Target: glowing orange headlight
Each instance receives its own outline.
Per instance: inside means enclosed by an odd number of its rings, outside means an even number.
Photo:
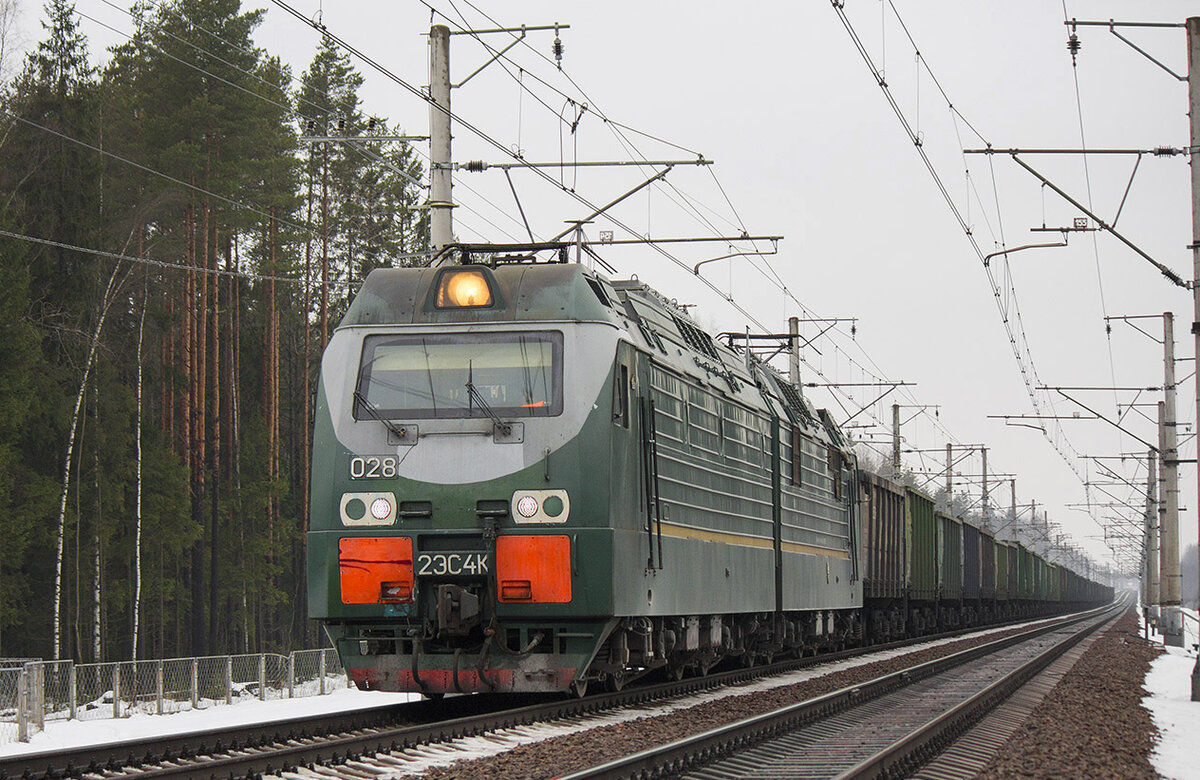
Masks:
[[[478,307],[492,305],[492,293],[484,273],[478,270],[463,270],[444,273],[441,278],[438,289],[436,302],[438,307]]]

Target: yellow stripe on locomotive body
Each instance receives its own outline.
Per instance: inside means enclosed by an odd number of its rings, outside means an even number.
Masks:
[[[774,549],[775,543],[773,539],[742,534],[736,534],[684,526],[672,523],[664,522],[661,527],[664,536],[681,539],[687,539],[763,549]],[[781,547],[784,552],[807,555],[822,556],[847,560],[851,557],[849,552],[819,548],[790,542],[782,542]]]
[[[949,619],[935,588],[961,580],[943,566],[962,566],[926,539],[962,545],[951,518],[938,534],[925,533],[933,511],[929,498],[859,473],[850,446],[827,413],[813,409],[795,384],[752,355],[711,338],[683,309],[638,281],[612,282],[579,264],[533,262],[542,247],[460,248],[466,260],[483,252],[486,263],[372,271],[325,351],[316,391],[309,540],[309,614],[323,623],[353,681],[361,687],[426,692],[583,690],[594,681],[616,685],[655,668],[676,675],[730,659],[762,659],[888,637]],[[1033,577],[1051,594],[1050,578],[1013,548],[1012,605],[1036,595]],[[909,583],[928,579],[934,588],[910,604]],[[864,603],[863,576],[887,570]],[[997,557],[1010,548],[997,540],[987,548]],[[1001,592],[1008,571],[993,574]]]

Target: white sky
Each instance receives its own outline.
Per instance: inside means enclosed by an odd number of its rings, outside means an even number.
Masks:
[[[992,473],[1016,473],[1018,502],[1035,501],[1093,556],[1105,553],[1100,525],[1067,505],[1086,501],[1082,484],[1041,434],[987,416],[1033,412],[983,267],[828,2],[729,4],[637,3],[574,4],[512,1],[479,5],[503,26],[567,23],[562,75],[545,62],[554,32],[534,32],[509,54],[550,111],[495,65],[453,93],[454,112],[530,160],[624,160],[632,154],[597,114],[680,145],[691,153],[626,132],[646,159],[689,159],[698,151],[717,163],[710,169],[677,167],[663,184],[633,197],[612,212],[635,231],[660,237],[750,233],[785,235],[770,265],[813,317],[858,317],[856,341],[843,325],[805,351],[807,380],[862,382],[884,377],[918,384],[873,406],[870,413],[890,426],[890,403],[940,405],[938,421],[958,444],[987,443]],[[928,73],[922,72],[890,2],[846,0],[846,12],[984,251],[1058,239],[1029,227],[1069,225],[1079,214],[1006,157],[965,159],[960,149],[984,145],[966,121],[996,147],[1080,147],[1080,113],[1088,148],[1184,147],[1187,143],[1187,88],[1102,28],[1082,28],[1078,70],[1072,74],[1062,4],[1022,0],[1001,4],[896,1],[895,7],[961,118],[956,123]],[[1175,313],[1176,355],[1191,358],[1191,297],[1107,234],[1074,233],[1069,247],[1012,254],[1010,264],[1019,310],[1041,384],[1150,387],[1162,384],[1162,346],[1120,322],[1106,340],[1103,316]],[[762,259],[738,258],[711,263],[701,271],[721,293],[696,284],[690,265],[730,251],[723,243],[668,246],[687,272],[649,248],[613,248],[605,254],[623,276],[635,273],[721,331],[745,329],[747,319],[720,299],[728,294],[770,329],[785,330],[788,315],[806,316],[760,273]],[[431,10],[418,2],[294,0],[295,7],[417,87],[428,82],[426,37]],[[1190,279],[1190,192],[1185,158],[1144,158],[1116,227],[1151,256]],[[502,172],[456,177],[456,234],[463,240],[517,241],[525,236]],[[546,239],[590,210],[524,170],[512,174],[537,238]],[[418,135],[427,132],[428,113],[422,102],[362,62],[364,107]],[[256,40],[303,72],[315,49],[317,33],[276,6],[270,6]],[[1092,20],[1181,22],[1196,4],[1170,0],[1147,6],[1113,2],[1065,3],[1066,16]],[[1091,199],[1098,214],[1111,223],[1129,178],[1133,157],[1089,158]],[[1146,446],[1098,421],[1064,421],[1069,447],[1088,456],[1143,452]],[[904,456],[908,465],[942,471],[946,434],[915,409],[903,411],[905,448],[938,451]],[[606,203],[650,175],[624,169],[582,169],[565,180],[592,204]],[[1181,74],[1186,70],[1185,33],[1180,29],[1124,30],[1125,34]],[[1027,161],[1086,204],[1089,190],[1081,157],[1029,156]],[[1196,540],[1196,467],[1181,468],[1182,547]],[[476,39],[454,36],[451,73],[459,81],[489,57]],[[460,126],[455,132],[455,160],[505,161],[499,151]],[[1157,401],[1154,393],[1085,392],[1076,397],[1111,418],[1118,403]],[[430,0],[456,26],[493,27],[467,0]],[[558,122],[566,98],[534,82],[534,75],[590,106],[573,138]],[[130,18],[103,0],[77,0],[77,10],[124,31]],[[97,50],[121,39],[86,18],[81,26]],[[1179,417],[1188,422],[1195,416],[1193,379],[1180,384]],[[38,7],[22,0],[26,43],[39,39]],[[1135,410],[1126,420],[1133,434],[1152,443],[1156,429]],[[1088,413],[1059,398],[1044,414]],[[1145,471],[1109,460],[1126,477],[1143,484]],[[1010,487],[993,483],[993,504],[1009,505]],[[846,419],[835,400],[813,389],[814,400]],[[678,205],[686,196],[712,223],[705,224]],[[957,467],[962,474],[980,474],[976,456]],[[604,228],[631,237],[618,226],[598,221],[588,236]],[[864,404],[882,390],[850,390]],[[1078,473],[1098,475],[1096,465],[1077,460]],[[1131,489],[1102,486],[1125,501]],[[1179,363],[1180,380],[1191,375],[1191,361]],[[1195,443],[1186,443],[1180,457],[1195,458]],[[1004,284],[1002,257],[991,266]],[[1160,321],[1138,323],[1161,334]]]

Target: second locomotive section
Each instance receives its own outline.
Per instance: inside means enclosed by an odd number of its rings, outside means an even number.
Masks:
[[[784,649],[842,642],[857,630],[854,609],[862,604],[852,535],[853,461],[835,429],[775,372],[715,342],[676,308],[639,283],[612,284],[577,264],[514,263],[373,271],[325,353],[316,409],[310,549],[310,615],[321,620],[359,687],[426,692],[582,689],[598,680],[616,686],[648,670],[702,670],[728,655],[759,659]]]

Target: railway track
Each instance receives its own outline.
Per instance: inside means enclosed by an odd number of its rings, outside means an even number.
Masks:
[[[971,727],[1060,656],[1101,627],[1115,620],[1127,606],[1119,604],[1059,621],[1045,627],[1006,638],[768,713],[743,720],[567,776],[563,779],[684,777],[706,780],[733,778],[842,778],[907,777],[943,751]],[[950,768],[948,776],[964,776]]]
[[[347,767],[346,776],[358,776],[352,766],[367,761],[380,770],[404,765],[387,756],[412,748],[546,721],[583,716],[623,707],[678,697],[824,663],[974,633],[980,629],[971,629],[787,661],[764,666],[645,686],[578,699],[520,696],[498,697],[451,697],[439,702],[426,701],[316,718],[304,718],[94,747],[26,755],[0,760],[0,778],[108,778],[131,777],[215,778],[254,777],[308,767]]]

